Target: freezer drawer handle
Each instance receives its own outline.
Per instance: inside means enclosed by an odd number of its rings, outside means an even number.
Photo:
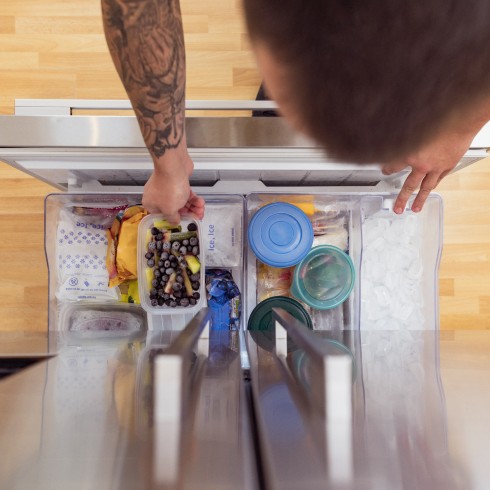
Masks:
[[[348,355],[340,354],[334,354],[326,355],[319,344],[317,336],[294,317],[281,308],[273,308],[273,317],[275,324],[276,355],[281,358],[285,358],[287,354],[287,336],[291,338],[300,349],[304,350],[311,360],[313,377],[312,384],[321,388],[313,391],[314,401],[319,405],[325,418],[327,467],[329,471],[329,477],[332,482],[343,483],[350,481],[353,473],[352,428],[352,360]]]
[[[155,358],[154,371],[154,418],[153,423],[154,431],[153,472],[156,483],[167,485],[176,481],[178,476],[181,430],[191,386],[189,378],[190,357],[196,344],[198,353],[207,357],[209,353],[209,331],[210,311],[205,308],[198,313],[171,344],[165,352]]]

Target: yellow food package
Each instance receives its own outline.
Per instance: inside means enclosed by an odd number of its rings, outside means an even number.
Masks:
[[[107,230],[108,238],[108,250],[106,260],[106,266],[109,273],[109,287],[115,287],[125,281],[137,279],[137,248],[138,230],[139,222],[149,213],[141,206],[132,206],[117,215],[111,228]]]
[[[313,216],[315,214],[316,210],[314,199],[314,196],[310,195],[292,196],[281,196],[277,198],[271,199],[265,199],[266,203],[269,204],[273,202],[283,202],[291,204],[299,208],[309,217]]]

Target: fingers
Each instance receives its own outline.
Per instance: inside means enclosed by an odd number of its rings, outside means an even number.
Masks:
[[[382,173],[385,175],[393,175],[391,174],[397,173],[405,169],[408,165],[407,163],[401,162],[402,163],[397,163],[387,164],[382,166]]]
[[[394,212],[397,214],[402,214],[410,197],[417,190],[424,179],[426,174],[413,170],[409,175],[405,181],[401,190],[396,200],[394,207]]]
[[[202,220],[204,216],[204,205],[205,203],[203,199],[193,194],[186,205],[181,211],[182,214],[193,215],[197,219]]]
[[[429,195],[432,190],[438,185],[440,178],[440,173],[430,173],[425,176],[420,186],[420,189],[415,200],[414,201],[411,208],[413,212],[418,212],[422,210],[423,206]]]
[[[177,225],[180,223],[181,219],[180,213],[178,212],[171,214],[165,214],[165,218],[169,223],[173,225]]]
[[[422,209],[430,193],[436,188],[439,183],[450,171],[442,172],[443,173],[434,172],[427,174],[413,170],[407,178],[399,194],[394,206],[394,212],[397,214],[402,214],[411,195],[420,187],[419,191],[411,207],[412,212],[420,212]]]

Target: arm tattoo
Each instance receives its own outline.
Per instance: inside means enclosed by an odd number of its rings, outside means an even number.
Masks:
[[[159,158],[168,150],[178,147],[183,137],[185,112],[185,52],[179,0],[102,0],[103,19],[107,42],[117,70],[134,108],[145,142],[152,155]]]

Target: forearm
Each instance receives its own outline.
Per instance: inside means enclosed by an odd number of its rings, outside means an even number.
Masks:
[[[130,99],[141,129],[144,140],[153,159],[157,171],[171,171],[167,167],[181,159],[171,153],[186,154],[185,129],[185,54],[183,33],[179,0],[102,0],[103,23],[108,46],[118,73]]]

